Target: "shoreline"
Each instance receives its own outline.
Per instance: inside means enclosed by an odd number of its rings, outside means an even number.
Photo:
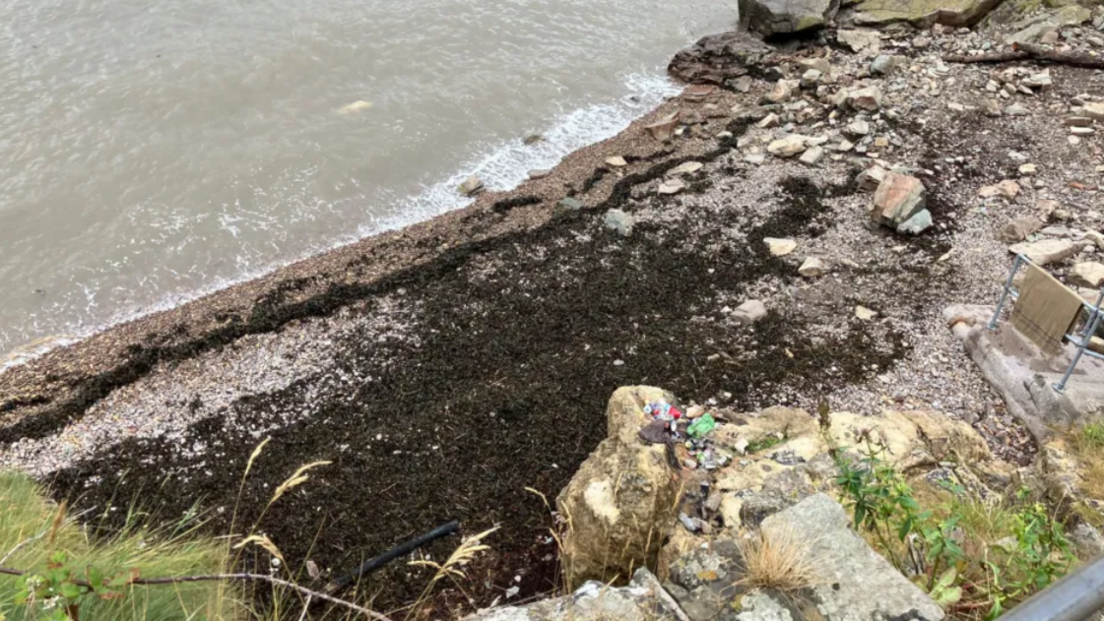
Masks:
[[[295,565],[310,558],[332,573],[453,517],[470,533],[498,524],[493,570],[477,599],[483,605],[519,581],[523,598],[554,586],[555,562],[547,548],[548,509],[526,487],[552,498],[606,433],[603,408],[617,386],[657,384],[690,401],[747,413],[778,404],[814,412],[823,399],[836,411],[872,415],[887,407],[930,411],[971,424],[1000,458],[1025,464],[1036,448],[981,376],[940,315],[947,303],[990,303],[1010,256],[998,232],[1011,218],[1041,217],[1042,203],[1058,198],[1083,215],[1069,226],[1100,224],[1064,178],[1095,175],[1096,154],[1050,137],[1063,121],[1050,110],[1077,94],[1087,79],[1083,69],[1052,68],[1054,87],[1017,100],[1030,114],[994,118],[982,113],[986,68],[942,65],[941,53],[980,43],[949,31],[918,47],[907,32],[883,35],[905,64],[893,77],[870,74],[872,56],[819,47],[785,55],[732,32],[712,38],[718,58],[699,52],[676,57],[704,83],[663,104],[618,135],[572,153],[547,177],[507,192],[482,195],[468,208],[353,244],[165,313],[119,327],[0,375],[0,464],[29,469],[76,505],[105,513],[124,499],[142,496],[159,516],[177,516],[200,497],[213,512],[213,531],[252,450],[264,437],[273,439],[242,499],[246,511],[300,464],[328,459],[334,466],[313,472],[311,484],[266,517],[264,528]],[[924,184],[935,226],[917,237],[873,224],[859,173],[875,165],[906,171]],[[979,199],[979,188],[1019,175],[1011,151],[1040,164],[1015,196]],[[780,75],[802,76],[807,64],[830,65],[823,83],[771,102]],[[425,584],[409,568],[395,568],[377,577],[396,606]],[[797,136],[824,151],[813,163],[775,155],[770,146]],[[836,92],[879,88],[878,106],[869,110],[831,103]],[[678,110],[679,133],[664,141],[651,136],[644,126]],[[713,71],[737,71],[746,64],[744,88],[715,89]],[[749,322],[736,311],[752,300],[763,303],[765,314]],[[449,553],[444,543],[427,551],[435,559]],[[822,262],[818,271],[801,269],[810,258]],[[605,164],[612,155],[626,159],[625,167]],[[851,129],[859,120],[867,125],[859,139]],[[570,195],[583,207],[556,205]]]

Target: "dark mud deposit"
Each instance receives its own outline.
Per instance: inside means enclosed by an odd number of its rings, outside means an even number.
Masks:
[[[311,316],[397,291],[420,311],[411,339],[362,343],[334,349],[335,370],[351,370],[384,359],[391,361],[376,379],[351,394],[310,406],[321,414],[275,432],[244,487],[239,524],[251,524],[278,484],[303,463],[332,460],[268,511],[259,528],[279,545],[294,569],[309,558],[337,573],[454,517],[469,534],[497,525],[501,529],[490,539],[498,571],[471,579],[477,604],[487,604],[522,572],[522,597],[553,588],[556,562],[543,544],[551,521],[541,499],[524,489],[531,486],[552,498],[606,433],[604,404],[616,386],[653,383],[699,401],[714,397],[741,408],[756,408],[779,385],[812,391],[867,377],[866,365],[886,366],[905,352],[899,343],[852,329],[836,340],[808,340],[803,319],[773,313],[750,330],[702,317],[715,313],[714,300],[719,293],[740,294],[746,285],[768,276],[791,281],[795,271],[758,244],[702,252],[688,223],[714,217],[710,229],[738,224],[702,211],[671,226],[641,224],[624,240],[600,225],[606,207],[635,208],[630,189],[680,163],[674,160],[655,164],[649,173],[622,179],[604,206],[561,216],[540,229],[454,249],[435,262],[366,288],[334,286],[325,297],[288,310],[272,298],[257,305],[261,317]],[[183,444],[200,441],[208,447],[205,458],[183,458],[174,449],[181,441],[129,441],[57,476],[57,495],[80,496],[79,506],[101,508],[133,498],[163,520],[187,512],[198,498],[210,510],[210,531],[225,533],[247,457],[260,439],[211,418],[192,428]],[[803,178],[788,178],[778,188],[780,208],[747,234],[749,240],[768,236],[814,236],[824,229],[820,188]],[[428,577],[400,562],[374,576],[364,590],[376,595],[375,607],[385,610],[416,599]],[[311,386],[298,383],[283,391],[237,402],[238,420],[263,419],[266,411],[306,406]],[[435,560],[444,558],[458,542],[445,540],[429,548]]]

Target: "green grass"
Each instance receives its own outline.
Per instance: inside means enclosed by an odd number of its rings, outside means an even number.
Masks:
[[[2,566],[24,570],[41,570],[54,552],[65,552],[70,560],[69,566],[83,572],[84,567],[93,566],[110,576],[136,567],[144,578],[220,572],[225,568],[228,558],[228,545],[197,535],[194,522],[184,521],[175,528],[151,530],[138,524],[136,518],[129,520],[131,524],[106,540],[92,540],[70,515],[57,522],[59,508],[48,500],[34,482],[21,475],[0,472],[0,560],[21,544],[39,536],[12,553]],[[124,589],[124,598],[96,601],[81,607],[81,621],[236,621],[248,617],[236,589],[221,583],[197,583],[168,586],[132,586]],[[41,605],[25,606],[13,604],[20,578],[0,575],[0,618],[9,621],[28,621],[44,617]]]

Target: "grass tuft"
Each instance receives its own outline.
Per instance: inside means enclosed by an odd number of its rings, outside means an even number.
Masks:
[[[821,580],[818,572],[819,560],[811,552],[808,540],[789,525],[761,531],[756,534],[737,540],[746,566],[745,574],[738,583],[760,589],[773,589],[783,592],[793,592],[817,584]]]
[[[168,528],[152,529],[140,525],[136,514],[129,515],[125,526],[106,539],[92,540],[81,525],[64,508],[48,501],[40,486],[22,474],[0,472],[0,554],[5,566],[22,569],[43,568],[54,552],[65,551],[73,568],[94,567],[110,575],[138,568],[144,577],[218,573],[225,569],[227,558],[225,545],[196,535],[197,522],[186,520]],[[123,598],[94,601],[81,607],[81,621],[174,621],[178,620],[235,621],[245,616],[245,609],[236,590],[213,583],[196,583],[164,587],[130,586]],[[19,587],[19,578],[0,575],[0,617],[12,621],[30,621],[41,617],[41,606],[10,606]]]

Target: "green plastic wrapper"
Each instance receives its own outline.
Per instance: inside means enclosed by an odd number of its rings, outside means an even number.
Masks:
[[[687,432],[692,438],[699,439],[709,434],[716,426],[716,422],[710,414],[706,413],[701,417],[695,420],[689,427]]]

